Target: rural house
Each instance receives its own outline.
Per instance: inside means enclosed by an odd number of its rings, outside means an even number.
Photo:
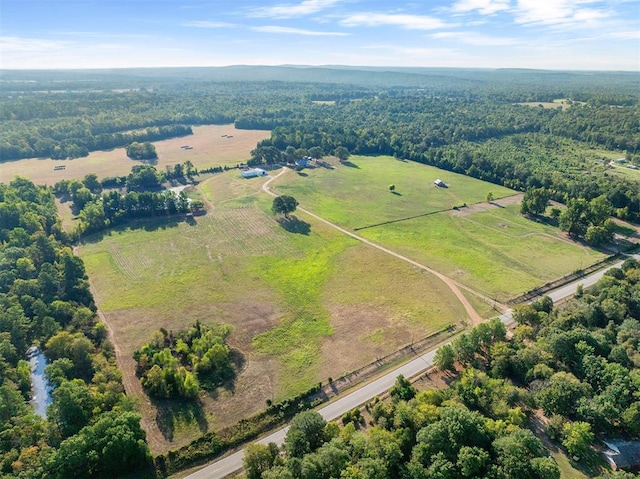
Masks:
[[[603,441],[609,449],[603,452],[605,458],[613,470],[637,471],[640,470],[640,441],[608,440]]]
[[[434,182],[434,184],[438,187],[447,188],[448,186],[445,182],[440,179],[436,179]]]
[[[265,170],[258,168],[254,168],[254,169],[243,171],[241,172],[243,178],[250,178],[262,176],[267,176],[267,172]]]

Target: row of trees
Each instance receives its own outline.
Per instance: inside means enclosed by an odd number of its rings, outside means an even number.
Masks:
[[[22,177],[0,186],[0,476],[22,478],[114,477],[146,467],[150,462],[150,454],[136,413],[125,395],[113,348],[107,337],[106,326],[97,319],[88,281],[82,261],[73,255],[69,239],[59,225],[51,188],[37,186]],[[54,389],[46,419],[36,415],[27,400],[31,399],[30,364],[25,360],[27,348],[34,345],[43,349],[50,363],[44,371]]]
[[[187,330],[176,333],[162,329],[156,332],[151,340],[133,353],[137,364],[137,372],[145,388],[150,395],[157,398],[178,398],[193,399],[197,398],[201,384],[208,389],[214,388],[233,377],[234,373],[231,351],[225,340],[232,330],[226,325],[214,325],[206,326],[197,321]]]
[[[202,201],[188,199],[184,191],[177,193],[170,190],[160,191],[143,191],[147,189],[158,189],[167,176],[172,176],[176,172],[159,173],[155,167],[147,165],[135,165],[124,182],[128,192],[123,194],[118,190],[111,190],[100,195],[102,187],[95,174],[86,175],[83,181],[77,180],[62,180],[55,185],[53,190],[56,195],[64,199],[72,199],[73,209],[77,212],[78,224],[74,234],[81,235],[97,232],[118,225],[135,218],[161,216],[200,211],[205,207]],[[182,173],[186,170],[182,167],[176,171]],[[186,167],[188,173],[193,173],[193,169]]]

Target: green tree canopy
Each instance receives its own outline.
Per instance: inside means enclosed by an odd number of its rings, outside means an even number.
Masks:
[[[299,204],[295,198],[285,195],[274,198],[272,205],[272,210],[274,214],[283,214],[287,219],[290,213],[294,212]]]

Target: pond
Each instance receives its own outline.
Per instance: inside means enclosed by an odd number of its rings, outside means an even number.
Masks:
[[[45,376],[44,371],[47,364],[46,357],[42,351],[35,347],[31,347],[27,352],[27,356],[31,366],[31,383],[33,396],[31,401],[37,414],[46,419],[47,408],[53,400],[51,395],[52,389]]]

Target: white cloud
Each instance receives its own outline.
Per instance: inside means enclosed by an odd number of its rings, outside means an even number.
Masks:
[[[251,30],[259,32],[282,34],[293,34],[311,36],[346,36],[349,34],[342,32],[335,32],[317,31],[302,29],[278,26],[262,26],[258,27],[252,27]]]
[[[515,10],[515,22],[522,24],[565,25],[572,24],[586,26],[592,26],[599,21],[610,16],[608,11],[600,9],[586,8],[582,6],[593,2],[593,0],[580,0],[576,1],[568,0],[518,0],[517,6]]]
[[[497,37],[470,32],[439,32],[429,35],[433,38],[438,39],[453,39],[465,44],[476,46],[513,46],[521,43],[521,41],[515,38],[503,37]]]
[[[211,21],[201,21],[195,20],[197,21],[193,21],[183,22],[181,25],[185,27],[206,28],[210,29],[223,28],[229,28],[237,26],[231,23]]]
[[[511,0],[460,0],[452,6],[452,11],[455,13],[464,13],[476,11],[483,15],[492,15],[498,12],[510,9]]]
[[[626,31],[614,32],[609,36],[611,36],[615,38],[626,39],[631,39],[640,40],[640,30],[629,30],[631,31]]]
[[[0,51],[7,53],[8,52],[43,52],[62,49],[66,47],[69,42],[40,39],[30,38],[24,38],[8,36],[0,37]]]
[[[269,7],[263,7],[254,9],[250,14],[251,16],[260,17],[286,18],[299,17],[314,14],[335,4],[339,3],[340,0],[304,0],[298,4],[282,4]]]
[[[360,26],[368,26],[372,27],[381,26],[396,26],[410,30],[430,30],[448,27],[449,25],[437,18],[424,15],[396,14],[376,13],[358,13],[347,16],[340,21],[342,25],[351,27]]]

